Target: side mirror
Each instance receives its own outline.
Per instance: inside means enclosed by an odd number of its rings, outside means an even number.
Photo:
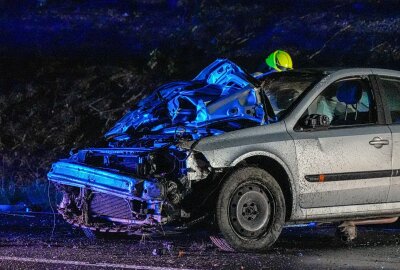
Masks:
[[[325,115],[315,114],[310,114],[312,115],[308,115],[304,118],[302,127],[306,129],[326,128],[328,128],[330,124],[330,122],[329,117]]]

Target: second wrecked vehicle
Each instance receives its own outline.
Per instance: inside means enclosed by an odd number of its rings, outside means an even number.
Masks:
[[[316,70],[289,71],[271,74],[261,79],[255,78],[228,60],[216,60],[191,81],[166,84],[138,104],[136,108],[126,114],[105,136],[109,147],[82,149],[71,154],[69,158],[54,163],[48,177],[64,194],[58,210],[68,222],[94,232],[124,232],[130,234],[145,234],[178,232],[204,220],[215,220],[223,237],[213,239],[221,248],[253,251],[265,250],[275,242],[285,224],[312,221],[343,221],[341,232],[349,238],[354,237],[356,220],[374,218],[376,222],[392,222],[400,213],[400,157],[395,150],[400,147],[399,130],[396,123],[400,114],[400,72],[374,69]]]

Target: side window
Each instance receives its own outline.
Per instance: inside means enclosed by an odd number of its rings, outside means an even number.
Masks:
[[[353,78],[349,79],[341,80],[330,85],[314,100],[305,113],[304,117],[314,115],[322,115],[328,117],[330,126],[338,126],[355,125],[375,123],[377,118],[376,114],[374,97],[368,80],[360,78]]]
[[[400,123],[400,79],[397,79],[385,77],[380,77],[380,83],[384,90],[384,92],[388,106],[389,111],[390,109],[391,118],[393,123]]]

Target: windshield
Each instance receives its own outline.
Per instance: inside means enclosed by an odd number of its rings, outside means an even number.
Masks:
[[[275,115],[280,119],[289,112],[305,93],[321,80],[323,76],[321,73],[313,72],[305,72],[291,71],[287,72],[273,73],[264,78],[262,82],[262,88],[263,92],[267,97],[270,102]]]

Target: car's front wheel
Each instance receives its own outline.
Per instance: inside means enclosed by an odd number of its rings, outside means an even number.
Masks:
[[[267,250],[278,238],[284,225],[285,219],[285,203],[284,196],[280,187],[276,180],[267,171],[254,167],[247,167],[239,169],[232,173],[224,183],[221,189],[217,204],[216,215],[219,228],[227,243],[236,250],[247,251],[254,251],[258,252]]]

